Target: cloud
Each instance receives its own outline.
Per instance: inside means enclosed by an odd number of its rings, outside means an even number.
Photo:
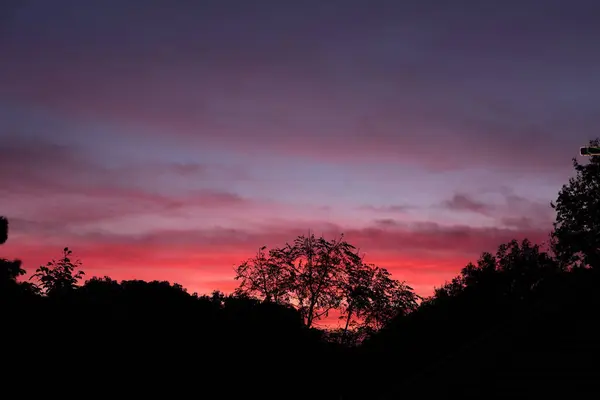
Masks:
[[[387,219],[377,219],[373,222],[377,225],[382,226],[395,226],[399,223],[395,220],[390,218],[385,218]]]
[[[394,165],[412,164],[439,170],[479,167],[523,173],[553,173],[566,169],[580,142],[597,133],[597,86],[592,36],[580,37],[581,28],[597,34],[597,26],[589,19],[595,6],[580,2],[567,8],[578,24],[559,18],[568,11],[530,1],[518,8],[508,3],[482,10],[474,1],[464,13],[456,14],[454,6],[438,6],[432,15],[416,4],[397,6],[385,1],[366,7],[364,3],[345,4],[343,13],[331,5],[267,6],[249,10],[244,4],[225,9],[213,4],[202,8],[187,4],[169,10],[149,4],[145,13],[126,23],[129,10],[114,11],[112,2],[88,8],[69,3],[70,12],[58,15],[58,8],[36,3],[18,13],[5,40],[6,60],[0,67],[0,80],[11,103],[37,106],[67,117],[136,128],[138,140],[159,136],[170,139],[171,146],[215,146],[235,154],[279,155],[340,163],[390,162]],[[525,36],[517,29],[503,29],[514,24],[528,30]],[[42,24],[35,15],[54,15]],[[308,31],[303,17],[312,21]],[[537,10],[522,15],[520,9]],[[34,32],[26,26],[39,26]]]
[[[100,230],[69,230],[48,222],[34,223],[16,219],[11,221],[11,238],[3,248],[3,256],[22,258],[28,271],[56,256],[64,246],[69,246],[83,262],[88,275],[109,275],[116,279],[165,279],[179,282],[193,291],[207,292],[216,287],[209,287],[213,283],[223,290],[233,287],[234,266],[253,255],[263,244],[270,248],[281,246],[310,230],[331,239],[343,233],[346,239],[366,254],[366,260],[389,269],[395,277],[416,286],[421,294],[427,295],[433,287],[456,275],[468,261],[475,261],[484,250],[494,252],[499,244],[515,239],[527,238],[539,244],[548,238],[548,230],[524,225],[520,229],[498,228],[479,228],[456,225],[446,226],[429,222],[415,224],[396,221],[364,228],[357,228],[324,222],[320,224],[304,221],[266,222],[250,227],[235,229],[224,227],[158,228],[135,234],[130,234]]]
[[[201,179],[206,179],[230,181],[252,179],[248,172],[233,165],[223,165],[194,162],[173,162],[160,157],[145,161],[129,161],[125,159],[110,159],[92,147],[71,143],[65,143],[61,137],[40,138],[35,136],[19,137],[4,135],[0,148],[0,190],[15,192],[25,192],[38,193],[48,190],[56,192],[93,191],[108,187],[131,187],[147,181],[163,182],[173,178],[184,179],[190,182]]]
[[[369,211],[380,213],[405,213],[415,208],[415,206],[409,205],[397,205],[379,206],[365,205],[357,208],[360,210]]]
[[[228,190],[203,185],[202,180],[230,182],[236,179],[248,178],[232,167],[221,167],[210,164],[156,162],[147,164],[139,163],[111,166],[102,163],[102,156],[73,144],[65,145],[32,138],[14,138],[0,143],[0,211],[11,219],[18,232],[35,234],[38,230],[56,235],[105,221],[118,221],[127,218],[150,216],[157,220],[166,216],[183,219],[193,210],[198,216],[238,211],[248,211],[259,206],[258,202]]]
[[[36,229],[46,230],[52,224],[65,228],[73,227],[100,222],[106,220],[117,220],[125,217],[140,216],[146,215],[156,217],[165,216],[180,217],[185,216],[190,209],[197,210],[201,209],[213,212],[220,210],[232,210],[240,207],[248,209],[255,203],[234,193],[206,190],[193,192],[188,194],[167,196],[134,189],[128,190],[107,189],[103,190],[92,190],[62,194],[49,194],[43,198],[36,198],[20,197],[20,203],[14,206],[4,205],[3,210],[7,215],[14,215],[19,216],[14,221],[15,226],[21,226],[27,232],[35,233]],[[17,199],[9,196],[8,200]]]
[[[443,206],[451,210],[456,211],[466,211],[478,213],[488,215],[491,207],[487,204],[477,201],[473,199],[469,196],[465,194],[455,194],[452,198],[443,202]]]
[[[423,227],[415,226],[403,226],[387,229],[377,227],[360,230],[346,230],[349,239],[361,243],[361,247],[374,252],[381,251],[395,251],[399,253],[406,252],[411,255],[425,252],[438,253],[451,253],[464,255],[471,254],[477,254],[483,251],[494,251],[498,244],[515,239],[527,237],[536,242],[545,240],[550,231],[541,229],[518,230],[502,228],[478,228],[466,226],[443,226],[433,223]]]
[[[550,206],[550,202],[544,202],[533,200],[517,195],[506,189],[500,190],[502,197],[502,201],[498,202],[486,202],[475,199],[472,195],[462,193],[456,194],[451,198],[442,202],[441,207],[451,211],[469,212],[481,215],[492,219],[502,226],[509,228],[514,228],[527,230],[538,228],[550,228],[554,218],[554,212]]]
[[[333,237],[344,234],[349,241],[370,252],[394,253],[411,255],[428,253],[477,254],[482,251],[494,250],[501,243],[517,238],[528,238],[535,242],[545,241],[550,227],[537,224],[516,223],[517,217],[513,221],[506,219],[507,227],[476,227],[464,225],[444,225],[433,222],[406,222],[389,218],[375,220],[371,226],[360,228],[347,224],[333,223],[329,221],[305,220],[290,220],[270,218],[237,228],[222,226],[181,226],[160,224],[134,234],[107,231],[92,227],[84,232],[63,232],[63,239],[72,243],[86,245],[90,243],[107,246],[118,245],[127,245],[133,248],[150,248],[154,251],[173,251],[195,246],[223,251],[251,250],[264,245],[271,246],[279,246],[301,234],[306,234],[311,231],[318,235]],[[201,204],[211,207],[240,205],[246,207],[245,200],[234,195],[218,193],[210,193],[200,197]],[[36,226],[33,222],[17,218],[13,223],[15,236],[22,228],[27,230],[27,240],[36,240]],[[164,206],[180,206],[189,202],[149,198]],[[52,220],[42,220],[38,222],[41,232],[48,231]],[[96,218],[92,213],[90,220]]]
[[[326,237],[333,238],[343,233],[348,241],[373,254],[380,252],[384,254],[396,253],[409,255],[433,253],[452,253],[462,255],[477,255],[483,251],[494,251],[498,245],[516,238],[528,238],[535,242],[543,241],[549,232],[541,229],[519,230],[503,228],[477,228],[465,226],[444,226],[433,223],[421,224],[407,224],[398,223],[364,228],[341,227],[329,223],[330,229],[318,231]],[[135,249],[147,249],[154,253],[169,253],[176,254],[179,249],[211,249],[218,252],[252,252],[260,246],[280,246],[300,235],[308,233],[304,223],[298,223],[289,226],[270,229],[266,226],[242,229],[221,228],[175,229],[161,229],[135,235],[121,235],[117,233],[90,232],[84,235],[65,236],[64,239],[78,246],[114,246]]]
[[[501,219],[502,224],[507,227],[511,227],[517,229],[531,229],[535,226],[535,222],[532,218],[524,217],[506,217]]]
[[[28,191],[39,193],[50,188],[60,191],[66,187],[81,183],[82,177],[93,175],[101,179],[104,171],[86,159],[85,155],[75,149],[65,145],[38,141],[31,139],[25,139],[6,137],[0,147],[0,189],[9,192]]]

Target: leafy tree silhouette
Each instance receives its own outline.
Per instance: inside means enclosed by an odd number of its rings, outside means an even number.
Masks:
[[[76,271],[81,265],[80,260],[74,261],[71,260],[72,251],[68,247],[64,247],[61,259],[49,261],[45,266],[41,266],[37,269],[35,274],[30,277],[30,280],[36,280],[40,282],[39,286],[41,287],[43,293],[48,296],[55,296],[70,293],[76,288],[77,284],[84,276],[84,271]]]
[[[475,264],[469,263],[458,276],[436,290],[434,295],[423,302],[414,313],[396,318],[377,334],[366,341],[363,349],[382,365],[384,360],[400,356],[415,360],[410,366],[393,373],[407,375],[403,387],[405,394],[425,394],[473,396],[484,396],[491,389],[507,395],[505,390],[525,390],[528,381],[549,366],[569,377],[567,369],[574,361],[588,365],[584,359],[578,359],[572,345],[576,338],[591,352],[598,351],[598,346],[580,338],[582,331],[577,326],[590,318],[589,311],[580,314],[581,310],[593,310],[598,303],[597,297],[589,297],[593,290],[582,289],[599,280],[590,274],[584,278],[568,273],[560,262],[526,239],[521,242],[514,240],[499,246],[495,255],[485,252]],[[474,366],[478,369],[471,370],[468,388],[455,388],[454,383],[463,376],[461,371]],[[371,379],[392,378],[387,371],[378,368],[376,372],[362,371],[365,375],[371,374]],[[434,380],[437,387],[426,386]],[[535,387],[541,394],[545,387]],[[562,385],[568,385],[564,376]],[[503,388],[497,387],[502,380]]]
[[[0,280],[2,287],[0,290],[6,290],[8,286],[13,286],[17,284],[17,279],[26,273],[22,266],[22,262],[19,260],[14,260],[0,259]]]
[[[525,300],[544,279],[549,279],[563,271],[562,267],[547,253],[541,250],[540,246],[531,243],[527,238],[521,242],[514,240],[499,246],[495,256],[486,252],[482,254],[476,265],[470,263],[462,269],[461,274],[450,282],[435,290],[435,295],[431,300],[438,301],[457,296],[467,292],[467,295],[484,296],[491,299],[495,302],[501,301],[506,298],[513,300]]]
[[[16,283],[17,278],[26,272],[21,268],[21,261],[17,260],[10,261],[2,258],[0,260],[1,268],[0,272],[1,274],[0,279],[3,285],[3,286],[10,283]],[[8,221],[6,217],[0,216],[0,244],[4,244],[8,238],[8,233],[9,225]]]
[[[327,315],[329,311],[340,306],[342,300],[339,288],[344,266],[361,260],[358,256],[352,252],[354,248],[343,240],[336,240],[328,241],[323,238],[317,238],[312,234],[308,236],[302,235],[295,239],[293,245],[288,244],[284,247],[271,250],[267,259],[264,253],[264,247],[259,250],[257,257],[240,265],[236,270],[236,279],[241,281],[236,293],[251,296],[257,296],[268,302],[272,300],[278,302],[291,303],[298,309],[303,316],[307,327],[311,327],[315,321]]]
[[[576,172],[576,176],[570,179],[562,188],[555,203],[551,204],[557,214],[552,235],[552,247],[558,259],[568,267],[598,267],[600,263],[600,208],[600,157],[590,157],[588,164],[580,164],[575,157],[573,161],[573,166]],[[600,146],[600,139],[590,140],[590,146]]]
[[[0,244],[4,244],[7,241],[8,237],[8,230],[9,226],[7,218],[3,216],[0,216]]]
[[[372,283],[372,294],[370,304],[368,311],[365,315],[365,324],[377,331],[386,325],[394,318],[407,315],[416,310],[421,299],[418,295],[415,294],[412,287],[408,286],[405,282],[401,282],[391,278],[391,274],[385,268],[376,268],[375,274]]]
[[[402,282],[392,279],[390,273],[385,269],[371,264],[355,263],[346,268],[345,280],[342,284],[342,291],[344,300],[342,306],[342,314],[340,318],[346,321],[343,329],[344,335],[348,337],[351,342],[355,342],[361,338],[382,328],[392,319],[400,315],[405,315],[415,310],[418,306],[420,297],[416,295],[411,287]],[[352,325],[357,330],[354,334],[350,334],[349,329]]]
[[[354,264],[361,262],[360,258],[354,251],[354,247],[343,240],[343,236],[337,240],[326,241],[323,237],[317,238],[312,234],[308,236],[300,236],[295,240],[293,253],[297,259],[291,264],[294,281],[292,292],[299,309],[305,319],[307,327],[311,327],[314,322],[328,315],[329,311],[339,307],[343,299],[339,289],[344,273]]]
[[[352,318],[362,319],[367,314],[371,307],[371,301],[375,295],[373,288],[373,280],[377,269],[362,262],[356,262],[349,265],[346,271],[345,278],[340,284],[343,298],[340,318],[345,320],[342,336],[349,341],[357,342],[355,337],[349,338],[349,329],[359,323]]]
[[[22,266],[21,260],[9,260],[4,258],[0,258],[0,295],[5,299],[19,295],[26,295],[34,293],[34,287],[25,283],[18,282],[18,278],[26,273]],[[0,244],[5,244],[8,238],[9,223],[7,217],[0,216]]]
[[[291,258],[290,254],[291,248],[273,249],[266,253],[266,246],[262,246],[258,251],[256,256],[244,262],[236,268],[236,273],[235,280],[240,280],[240,284],[235,293],[241,295],[256,296],[262,298],[267,302],[273,301],[278,304],[280,303],[287,304],[290,300],[289,292],[291,291],[293,282],[293,271],[290,264]]]
[[[259,298],[264,301],[293,306],[302,314],[307,327],[312,327],[315,322],[328,315],[331,310],[339,310],[344,324],[341,336],[350,337],[349,330],[360,328],[363,335],[368,329],[374,330],[381,328],[388,320],[400,313],[407,313],[416,308],[418,298],[409,286],[392,279],[388,271],[373,265],[365,264],[354,246],[345,241],[343,236],[329,241],[322,237],[317,238],[312,234],[298,236],[293,243],[280,248],[275,248],[266,253],[266,247],[260,248],[255,257],[237,266],[235,279],[240,281],[236,294]],[[351,335],[355,338],[361,335]]]

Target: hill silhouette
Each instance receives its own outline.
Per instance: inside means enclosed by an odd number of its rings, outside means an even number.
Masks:
[[[531,397],[561,395],[579,399],[594,394],[599,377],[600,275],[600,161],[593,157],[588,164],[573,163],[577,174],[562,189],[552,206],[558,212],[548,251],[527,240],[499,244],[496,254],[483,253],[477,262],[464,267],[453,280],[436,289],[432,297],[421,300],[408,284],[394,279],[385,269],[366,264],[353,246],[343,240],[301,236],[285,246],[267,251],[265,247],[235,270],[239,286],[235,293],[190,294],[181,285],[158,281],[115,281],[108,277],[85,279],[82,265],[66,247],[59,258],[39,267],[29,278],[19,260],[0,259],[0,295],[3,331],[4,391],[17,390],[29,395],[138,396],[197,396],[202,398],[323,399],[397,399],[415,396],[459,396],[463,398],[502,398],[523,395]],[[316,329],[314,323],[334,309],[342,316],[343,327],[335,332]],[[10,239],[9,220],[0,217],[0,244]]]

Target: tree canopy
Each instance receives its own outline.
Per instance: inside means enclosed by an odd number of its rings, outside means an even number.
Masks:
[[[573,166],[576,173],[575,177],[570,178],[568,183],[563,186],[559,193],[557,200],[552,205],[557,214],[552,235],[553,241],[553,249],[561,262],[570,267],[590,267],[600,265],[600,157],[594,156],[585,164],[579,163],[577,159],[573,158]],[[600,139],[590,140],[590,146],[600,146]]]
[[[298,236],[291,245],[271,249],[267,254],[266,247],[260,248],[255,257],[244,262],[237,267],[235,279],[241,282],[236,293],[258,298],[267,302],[290,305],[296,308],[302,315],[307,327],[311,327],[315,322],[328,315],[333,310],[337,311],[344,322],[344,333],[351,328],[364,328],[379,329],[395,316],[405,314],[415,309],[418,303],[418,297],[408,285],[393,279],[387,270],[374,265],[366,264],[354,246],[345,241],[343,235],[337,239],[328,240],[311,234]]]

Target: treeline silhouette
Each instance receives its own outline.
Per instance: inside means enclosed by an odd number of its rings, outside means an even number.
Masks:
[[[573,160],[576,175],[561,190],[552,205],[557,215],[547,250],[527,239],[500,244],[495,254],[483,253],[476,263],[466,265],[453,280],[444,284],[429,298],[419,298],[407,283],[396,280],[385,269],[365,263],[358,250],[341,238],[330,240],[312,235],[302,236],[280,248],[260,248],[255,256],[235,268],[239,286],[235,293],[189,294],[182,286],[168,282],[116,281],[108,277],[85,279],[82,265],[66,247],[59,259],[50,261],[28,277],[19,260],[0,259],[0,298],[2,309],[4,388],[32,395],[37,391],[47,397],[53,392],[63,396],[191,396],[203,398],[320,399],[393,399],[436,396],[470,398],[503,398],[522,395],[537,397],[562,395],[571,398],[586,398],[598,391],[599,369],[600,169],[600,158],[592,158],[585,165]],[[341,328],[334,330],[317,329],[316,323],[332,313],[339,316]],[[8,240],[9,222],[0,217],[0,244]]]

